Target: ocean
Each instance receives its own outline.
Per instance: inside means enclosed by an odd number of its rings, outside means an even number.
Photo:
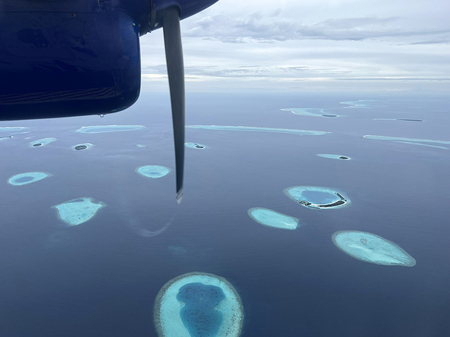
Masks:
[[[186,141],[204,145],[203,149],[186,148],[184,198],[179,206],[175,199],[174,152],[169,97],[165,94],[142,93],[138,102],[128,110],[112,115],[29,121],[1,122],[0,127],[28,127],[24,133],[0,130],[0,139],[2,200],[0,207],[0,334],[7,337],[56,336],[125,336],[142,337],[157,336],[153,320],[153,307],[157,293],[166,282],[185,273],[198,272],[215,274],[229,280],[241,297],[245,315],[242,337],[395,337],[450,337],[450,100],[445,96],[389,94],[187,94],[186,117],[186,128]],[[371,232],[397,244],[417,261],[414,267],[386,266],[360,261],[339,250],[331,239],[333,233],[344,230]],[[294,186],[317,186],[342,190],[352,202],[345,208],[316,210],[303,207],[285,195],[282,190]],[[54,206],[84,196],[105,204],[91,220],[76,226],[69,226],[59,219]],[[299,219],[299,227],[293,231],[260,225],[247,215],[251,207],[264,207]],[[96,125],[144,125],[140,130],[90,134],[75,132],[79,127]],[[31,184],[16,187],[7,182],[12,175],[34,171],[50,173],[49,177]],[[171,169],[170,174],[158,179],[150,179],[136,173],[136,168],[144,165],[162,165]],[[286,133],[279,129],[324,131],[317,135]],[[44,146],[32,147],[29,142],[51,137],[57,140]],[[265,129],[238,129],[203,128],[210,125],[251,127]],[[318,154],[346,155],[350,160],[322,158]],[[84,143],[93,144],[88,150],[75,151],[70,147]],[[310,109],[314,117],[293,109]]]

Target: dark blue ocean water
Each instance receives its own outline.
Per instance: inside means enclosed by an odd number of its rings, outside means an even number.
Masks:
[[[187,95],[187,124],[246,126],[328,131],[328,135],[312,136],[272,133],[218,131],[188,129],[186,141],[207,145],[205,150],[186,149],[185,191],[181,206],[176,205],[174,172],[160,179],[146,179],[134,171],[138,166],[155,164],[174,168],[169,96],[143,94],[138,103],[129,110],[102,118],[98,116],[66,119],[0,123],[0,126],[29,126],[31,132],[0,141],[1,164],[0,243],[0,335],[10,337],[49,336],[122,336],[145,337],[157,335],[153,326],[153,304],[159,289],[169,280],[184,273],[197,271],[216,274],[230,281],[240,294],[245,308],[244,336],[373,337],[385,336],[448,337],[450,333],[450,150],[403,143],[365,139],[364,134],[450,141],[450,100],[433,96],[307,95]],[[418,261],[413,268],[382,266],[359,261],[345,254],[334,246],[330,235],[339,230],[359,230],[374,233],[398,244]],[[283,193],[284,188],[298,185],[331,187],[341,190],[352,200],[349,207],[332,210],[311,210],[296,204]],[[92,220],[67,229],[51,206],[79,197],[91,197],[108,204]],[[265,227],[253,221],[246,213],[250,207],[265,207],[300,219],[304,225],[293,231]],[[144,130],[97,134],[81,134],[73,131],[84,125],[141,124],[147,126]],[[13,174],[41,170],[54,176],[29,185],[13,186],[6,183]],[[323,108],[327,114],[337,114],[343,117],[314,117],[295,115],[282,108]],[[167,230],[154,237],[140,237],[141,230],[158,231],[172,216],[175,220]],[[29,148],[29,141],[53,136],[58,140],[41,148]],[[372,100],[367,108],[348,108],[339,101]],[[353,160],[343,161],[317,157],[319,153],[347,155]],[[70,146],[87,142],[94,144],[90,150],[73,151]],[[424,122],[373,119],[420,119]]]

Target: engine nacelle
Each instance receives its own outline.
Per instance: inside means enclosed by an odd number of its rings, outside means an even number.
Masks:
[[[0,120],[14,120],[74,116],[94,114],[107,114],[125,109],[133,104],[139,96],[141,77],[139,36],[160,27],[165,9],[174,6],[178,8],[182,19],[192,15],[216,2],[216,0],[193,1],[185,0],[54,0],[50,1],[32,0],[0,1]]]

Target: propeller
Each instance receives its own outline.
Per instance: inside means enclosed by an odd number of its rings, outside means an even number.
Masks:
[[[178,11],[174,6],[166,10],[163,20],[163,27],[165,50],[171,101],[174,140],[176,172],[176,199],[179,204],[181,202],[183,191],[183,184],[185,137],[185,95],[184,72],[182,45],[180,27],[180,16]]]

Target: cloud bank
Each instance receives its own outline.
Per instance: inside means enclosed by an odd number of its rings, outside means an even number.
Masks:
[[[355,0],[306,0],[299,2],[281,0],[276,2],[248,0],[244,2],[236,0],[221,0],[210,8],[182,22],[187,86],[188,91],[288,90],[293,91],[316,90],[417,91],[428,90],[450,92],[450,23],[445,12],[450,12],[450,3],[446,0],[430,0],[426,2],[419,0],[399,0],[394,2],[386,0],[367,0],[363,3]],[[141,38],[144,90],[167,90],[165,61],[162,34],[160,30]]]

